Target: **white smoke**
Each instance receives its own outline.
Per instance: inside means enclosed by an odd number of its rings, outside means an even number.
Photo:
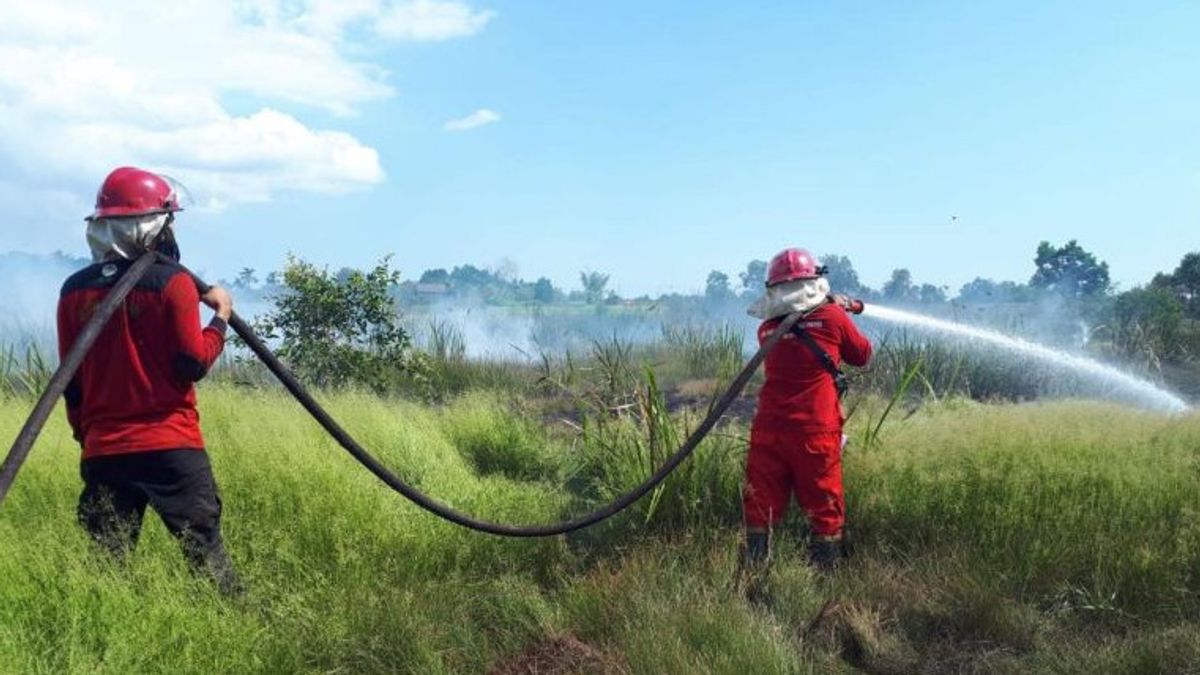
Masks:
[[[63,255],[45,256],[16,253],[0,254],[0,288],[4,289],[0,296],[0,345],[35,343],[45,348],[54,344],[57,302],[62,284],[69,275],[86,265],[88,261]]]
[[[542,349],[536,342],[536,324],[532,317],[504,308],[485,305],[481,302],[446,300],[433,305],[426,311],[409,315],[409,321],[419,340],[429,343],[432,324],[438,323],[454,328],[463,340],[467,358],[505,361],[524,361],[537,355]]]

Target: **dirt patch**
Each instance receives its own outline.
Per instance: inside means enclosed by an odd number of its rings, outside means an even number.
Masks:
[[[832,652],[839,653],[843,661],[858,670],[873,675],[897,675],[920,672],[917,656],[912,649],[890,635],[882,617],[873,610],[853,604],[845,604],[831,599],[825,603],[803,632],[801,638],[819,645]]]
[[[706,399],[715,396],[720,388],[720,382],[716,379],[708,378],[710,379],[693,379],[682,382],[678,386],[676,392],[681,398],[688,399]]]
[[[799,629],[799,639],[828,653],[838,654],[845,663],[860,671],[874,675],[898,675],[902,673],[958,673],[1003,670],[1033,648],[1036,617],[1019,611],[1001,602],[984,598],[975,603],[963,602],[951,609],[934,610],[904,605],[914,602],[913,598],[904,599],[905,591],[898,591],[895,597],[899,606],[878,606],[830,599],[819,610],[810,622]],[[926,589],[923,596],[927,602],[937,593]]]
[[[665,397],[668,411],[674,414],[686,409],[697,410],[704,413],[713,401],[711,396],[687,396],[681,390],[667,393]],[[757,405],[756,395],[744,393],[734,401],[724,415],[725,420],[736,420],[748,424],[753,418]]]
[[[606,675],[623,675],[630,671],[617,659],[570,635],[549,638],[532,643],[520,654],[510,659],[494,664],[488,671],[489,675],[566,675],[583,674]]]

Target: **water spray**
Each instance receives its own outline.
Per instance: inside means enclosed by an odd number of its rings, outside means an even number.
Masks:
[[[851,312],[887,322],[902,324],[947,335],[960,337],[971,341],[984,343],[1055,365],[1065,367],[1116,387],[1127,393],[1146,407],[1173,413],[1181,413],[1190,410],[1189,404],[1174,394],[1146,380],[1104,363],[996,331],[873,304],[867,306],[860,300],[849,300],[843,305]]]

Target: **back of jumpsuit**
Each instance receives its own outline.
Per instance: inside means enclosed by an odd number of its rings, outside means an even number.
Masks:
[[[744,519],[747,528],[768,529],[783,520],[793,493],[807,515],[813,535],[831,537],[841,535],[845,517],[841,461],[843,414],[833,377],[809,345],[795,334],[787,334],[765,360],[765,383],[758,397],[758,405],[752,426],[743,499]],[[836,364],[867,365],[873,349],[842,307],[828,302],[814,310],[796,325],[809,333]],[[758,329],[760,344],[771,334],[783,318],[764,321]]]

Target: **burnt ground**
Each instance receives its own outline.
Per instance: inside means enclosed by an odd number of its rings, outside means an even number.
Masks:
[[[668,410],[673,416],[688,410],[705,413],[714,401],[724,390],[718,391],[714,389],[715,381],[693,380],[663,392],[663,398]],[[582,424],[583,418],[578,402],[563,396],[542,398],[542,422],[549,427],[569,427],[577,430]],[[748,425],[752,421],[756,408],[757,387],[752,383],[732,404],[721,419],[724,423],[735,421]]]
[[[537,641],[527,646],[524,651],[513,657],[493,664],[487,675],[573,675],[578,673],[600,675],[622,675],[629,672],[628,666],[619,658],[584,642],[572,635],[568,634]]]
[[[666,403],[669,411],[674,414],[686,409],[706,411],[712,399],[708,397],[689,396],[676,391],[668,393],[665,397]],[[753,417],[756,407],[756,401],[755,396],[744,393],[734,401],[723,417],[723,421],[740,421],[748,424]]]

